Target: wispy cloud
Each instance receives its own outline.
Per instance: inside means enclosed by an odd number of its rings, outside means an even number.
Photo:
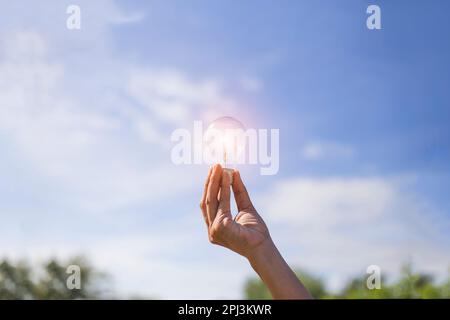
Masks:
[[[246,91],[252,93],[256,93],[263,89],[263,82],[259,79],[255,77],[247,75],[245,75],[240,77],[239,82],[242,88]]]
[[[111,22],[114,24],[120,25],[127,24],[133,24],[142,22],[146,17],[146,15],[145,14],[141,12],[127,13],[126,14],[119,11],[116,15],[112,17]]]
[[[237,103],[223,93],[223,89],[217,80],[209,79],[194,80],[181,71],[174,69],[162,69],[164,70],[146,69],[143,70],[134,68],[130,71],[126,86],[126,91],[132,99],[148,111],[150,116],[163,124],[172,126],[176,128],[188,124],[195,119],[204,119],[208,113],[215,112],[224,112],[231,111]]]
[[[308,160],[333,159],[350,159],[356,155],[355,149],[350,146],[345,144],[335,142],[321,141],[312,141],[307,143],[302,147],[301,152],[302,157]]]

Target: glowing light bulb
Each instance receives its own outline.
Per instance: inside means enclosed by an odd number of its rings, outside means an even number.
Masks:
[[[221,164],[225,171],[229,173],[231,184],[232,182],[232,173],[238,163],[241,163],[242,157],[246,142],[245,135],[245,128],[241,122],[232,117],[224,116],[226,117],[221,117],[215,120],[211,123],[206,131],[205,136],[206,147],[208,150],[212,162]]]

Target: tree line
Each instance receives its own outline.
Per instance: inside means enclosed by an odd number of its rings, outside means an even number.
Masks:
[[[13,262],[7,259],[0,260],[0,299],[92,299],[115,298],[111,288],[111,278],[105,273],[95,269],[87,260],[81,257],[77,257],[64,261],[56,259],[51,259],[33,267],[25,261]],[[445,280],[437,281],[433,275],[415,271],[411,263],[405,263],[397,275],[393,277],[394,281],[388,282],[382,277],[382,288],[370,290],[366,286],[367,277],[355,277],[349,280],[338,293],[328,290],[323,279],[311,273],[301,269],[297,269],[296,274],[309,290],[313,297],[320,299],[331,299],[335,298],[348,299],[413,298],[427,299],[432,298],[450,298],[450,270]],[[271,299],[270,293],[259,278],[254,277],[247,280],[244,285],[244,298],[249,299]],[[70,265],[78,265],[82,271],[80,289],[69,289],[67,285],[68,273],[66,267]]]

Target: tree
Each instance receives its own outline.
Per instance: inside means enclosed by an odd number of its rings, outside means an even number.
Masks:
[[[383,285],[381,289],[377,289],[369,290],[367,287],[367,276],[365,277],[356,277],[350,280],[338,294],[333,296],[333,297],[345,299],[386,299],[393,298],[393,294],[391,288],[385,285]],[[385,279],[382,277],[381,283],[385,284]]]
[[[36,294],[36,288],[35,284],[31,280],[31,271],[28,265],[23,262],[19,262],[15,265],[6,260],[5,260],[0,263],[0,299],[32,299]]]
[[[400,274],[400,278],[397,283],[392,284],[392,290],[395,298],[442,298],[449,297],[445,293],[439,286],[434,284],[434,280],[432,275],[420,273],[414,273],[413,270],[412,264],[409,262],[402,266]]]
[[[23,261],[14,264],[6,259],[0,262],[0,299],[97,299],[102,297],[107,291],[105,285],[106,275],[96,270],[82,257],[76,257],[64,262],[59,261],[56,259],[52,259],[47,262],[40,268],[32,269],[29,264]],[[81,284],[80,289],[69,289],[67,285],[67,280],[70,275],[66,272],[68,265],[76,265],[80,267],[81,273],[80,282]]]
[[[321,279],[303,270],[297,269],[295,272],[297,276],[303,283],[308,289],[311,294],[314,298],[322,298],[326,297],[327,293],[325,289],[325,285]],[[271,299],[271,295],[267,288],[262,281],[258,278],[252,278],[246,281],[245,288],[245,295],[247,299]]]
[[[323,281],[319,278],[309,273],[300,270],[296,272],[299,278],[309,290],[313,297],[318,298],[362,299],[379,299],[402,298],[420,298],[424,299],[437,298],[450,298],[450,268],[447,279],[441,284],[436,284],[433,276],[425,273],[414,272],[411,263],[407,263],[402,266],[397,280],[389,284],[383,276],[381,289],[368,290],[367,285],[367,276],[351,278],[338,293],[327,292]],[[245,285],[245,296],[249,299],[271,299],[270,294],[263,282],[257,278],[250,278]]]

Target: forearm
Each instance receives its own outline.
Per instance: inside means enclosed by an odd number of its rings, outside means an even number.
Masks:
[[[298,279],[295,274],[287,264],[279,252],[272,240],[269,238],[264,243],[259,246],[247,257],[254,270],[256,271],[264,283],[265,283],[274,299],[310,299],[312,298],[308,291]]]

